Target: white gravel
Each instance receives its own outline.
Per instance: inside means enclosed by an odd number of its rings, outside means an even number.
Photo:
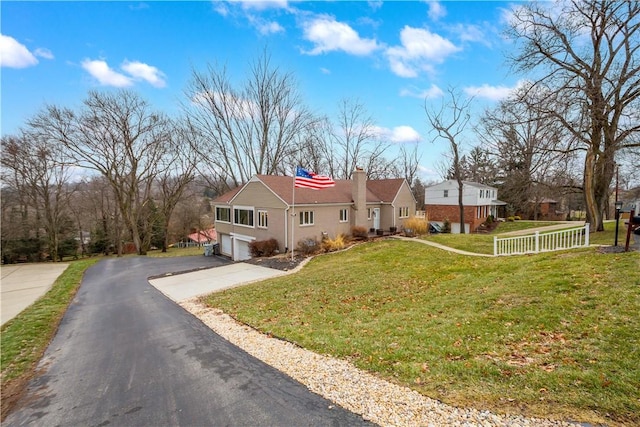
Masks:
[[[181,306],[196,316],[214,331],[232,343],[303,384],[310,390],[355,413],[370,421],[382,426],[563,426],[571,426],[572,423],[507,415],[500,415],[481,410],[457,408],[424,396],[413,390],[388,382],[361,370],[345,361],[317,354],[294,345],[288,342],[270,337],[236,321],[222,311],[206,307],[195,299],[180,302]]]

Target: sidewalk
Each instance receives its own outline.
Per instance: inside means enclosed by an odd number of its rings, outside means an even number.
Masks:
[[[69,264],[63,263],[41,263],[39,264],[20,264],[4,265],[0,267],[0,291],[1,295],[0,316],[2,325],[13,318],[26,308],[33,304],[36,300],[47,292],[59,276],[65,271]]]
[[[401,240],[408,241],[425,244],[443,250],[462,255],[482,257],[494,257],[494,255],[477,253],[465,251],[446,246],[438,243],[417,238],[412,238],[396,235],[391,237]]]

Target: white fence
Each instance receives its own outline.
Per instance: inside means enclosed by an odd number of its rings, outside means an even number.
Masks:
[[[543,233],[536,232],[532,235],[521,236],[502,238],[494,237],[494,256],[507,255],[512,255],[543,252],[561,250],[589,246],[589,222],[582,227],[563,230],[553,232]]]

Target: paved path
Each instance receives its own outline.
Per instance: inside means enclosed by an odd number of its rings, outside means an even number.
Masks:
[[[2,425],[11,426],[32,425],[45,426],[178,426],[287,426],[366,425],[362,418],[307,390],[304,386],[232,345],[149,284],[146,278],[174,271],[191,270],[225,264],[216,257],[157,258],[135,257],[105,259],[88,269],[78,292],[38,367],[38,374],[31,382],[24,396]],[[216,280],[214,268],[210,270],[212,282]]]
[[[493,257],[493,255],[470,252],[457,249],[440,244],[435,242],[417,238],[411,238],[397,235],[392,237],[400,240],[409,241],[423,244],[454,253],[471,256],[484,257]]]
[[[497,236],[502,237],[517,236],[533,234],[537,231],[542,232],[548,232],[566,229],[584,227],[585,223],[578,221],[563,221],[556,224],[552,225],[526,229],[503,233],[498,233]]]
[[[282,271],[246,263],[235,263],[233,264],[217,267],[213,273],[211,270],[202,270],[185,274],[180,274],[176,275],[172,274],[162,277],[149,280],[150,284],[171,299],[177,302],[229,288],[256,281],[262,280],[289,273]]]
[[[0,269],[0,289],[1,293],[0,298],[1,302],[0,311],[1,324],[3,325],[17,315],[47,292],[58,277],[65,271],[69,264],[63,263],[40,263],[38,264],[19,264],[3,265]]]

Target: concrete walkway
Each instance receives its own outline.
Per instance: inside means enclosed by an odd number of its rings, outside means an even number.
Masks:
[[[227,265],[182,274],[168,275],[164,277],[151,279],[149,283],[171,299],[177,302],[229,288],[290,273],[247,263],[236,263]]]
[[[493,255],[477,253],[465,251],[446,246],[441,244],[430,241],[425,240],[416,238],[411,238],[397,235],[391,237],[401,240],[424,244],[443,250],[463,255],[482,257],[493,257]]]
[[[526,235],[533,234],[537,231],[542,232],[548,232],[560,230],[564,229],[577,228],[584,227],[585,223],[580,221],[562,221],[557,224],[526,229],[503,233],[496,234],[496,236],[501,237],[505,237]]]
[[[0,312],[1,322],[2,326],[32,304],[49,290],[57,278],[65,271],[69,264],[65,263],[40,263],[38,264],[20,264],[4,265],[0,267],[0,275],[1,310]]]

